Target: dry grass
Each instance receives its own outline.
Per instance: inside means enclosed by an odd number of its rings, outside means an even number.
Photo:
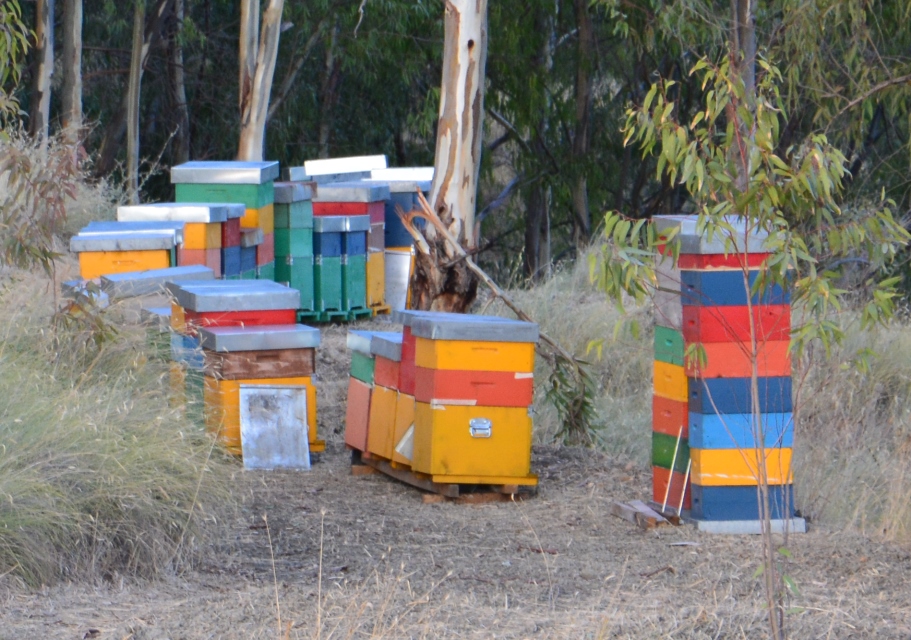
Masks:
[[[179,566],[192,556],[210,508],[224,496],[222,468],[217,454],[210,460],[211,441],[167,406],[166,363],[150,357],[144,330],[120,323],[117,307],[104,311],[102,324],[73,323],[66,328],[52,329],[53,285],[33,274],[6,273],[0,293],[0,477],[0,574],[8,571],[31,584],[48,583],[60,577],[101,577],[119,574],[150,575]],[[99,346],[94,339],[101,335],[110,339]]]

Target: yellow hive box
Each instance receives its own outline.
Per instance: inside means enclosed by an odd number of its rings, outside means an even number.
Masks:
[[[245,210],[245,214],[241,219],[241,227],[250,228],[258,227],[262,229],[263,234],[267,235],[273,233],[275,228],[274,223],[274,205],[270,203],[262,207],[255,209],[249,208]]]
[[[477,484],[536,484],[537,478],[530,474],[532,423],[527,408],[450,405],[433,405],[416,401],[415,408],[414,452],[412,466],[415,471],[431,475],[434,482]]]
[[[370,307],[383,305],[385,302],[385,255],[383,251],[370,251],[368,255],[366,268],[367,288],[367,306]]]
[[[368,452],[388,460],[392,458],[394,432],[396,415],[397,391],[381,386],[374,386],[370,401],[367,447]]]
[[[204,394],[206,430],[210,433],[217,434],[219,441],[232,453],[241,455],[240,416],[240,385],[296,385],[305,386],[307,391],[308,437],[311,454],[324,451],[326,442],[317,439],[317,413],[316,390],[311,377],[270,378],[258,379],[224,380],[205,375],[204,382]]]
[[[222,223],[186,223],[184,227],[184,232],[183,249],[210,249],[214,248],[218,249],[222,248]]]
[[[169,364],[169,404],[171,408],[177,408],[184,407],[187,399],[186,394],[186,369],[182,363],[172,361]]]
[[[510,372],[531,373],[534,369],[535,343],[446,340],[433,340],[417,337],[416,342],[416,366],[430,369]]]
[[[171,302],[171,306],[170,325],[171,329],[178,333],[183,334],[187,334],[187,328],[184,308],[175,302]]]
[[[688,385],[685,370],[683,366],[675,365],[659,361],[654,361],[654,394],[661,397],[673,400],[687,402],[688,400]]]
[[[105,275],[109,275],[139,271],[162,269],[170,267],[170,250],[139,250],[131,251],[80,252],[79,255],[80,274],[83,279],[92,279]]]
[[[393,448],[391,452],[391,458],[393,463],[401,466],[410,467],[412,462],[411,458],[400,452],[400,448],[407,448],[410,456],[411,447],[407,446],[406,438],[413,440],[413,434],[415,403],[413,396],[398,392],[396,404],[393,437]]]
[[[693,483],[702,486],[753,486],[758,484],[761,455],[760,449],[691,449],[692,472],[691,479]],[[765,465],[769,485],[791,484],[792,480],[791,468],[792,448],[766,448],[765,453]]]

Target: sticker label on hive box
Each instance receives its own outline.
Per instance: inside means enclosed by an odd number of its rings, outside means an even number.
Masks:
[[[412,423],[398,444],[396,445],[395,450],[398,454],[410,461],[413,459],[414,435],[414,424]]]

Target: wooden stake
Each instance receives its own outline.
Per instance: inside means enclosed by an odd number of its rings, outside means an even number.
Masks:
[[[669,498],[669,494],[672,483],[673,475],[677,457],[682,437],[683,425],[681,425],[678,435],[676,443],[667,485],[664,498],[662,505],[662,512],[666,512],[667,503]]]
[[[690,476],[692,460],[690,459],[688,463],[680,498],[677,511],[677,515],[680,516],[685,497],[685,494],[688,482]]]

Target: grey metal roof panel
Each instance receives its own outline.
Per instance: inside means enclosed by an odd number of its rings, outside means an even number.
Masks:
[[[346,343],[348,350],[357,352],[367,356],[372,356],[370,348],[372,337],[374,332],[367,331],[349,330],[347,333]]]
[[[274,185],[274,202],[280,204],[288,204],[312,199],[312,191],[309,185],[298,182],[286,181],[288,182],[276,182]]]
[[[385,155],[373,155],[371,156],[355,156],[325,159],[308,160],[304,162],[304,169],[308,175],[312,177],[330,174],[339,174],[359,172],[368,172],[374,169],[379,169],[387,167],[387,160]]]
[[[370,230],[371,225],[370,216],[366,215],[356,215],[352,216],[344,216],[345,224],[345,232],[356,232],[360,231],[365,232]]]
[[[213,270],[202,265],[188,265],[161,269],[106,275],[101,277],[101,288],[114,298],[121,298],[164,292],[166,283],[190,280],[196,281],[203,280],[215,280],[215,275]]]
[[[313,220],[314,228],[314,233],[340,233],[348,231],[348,226],[347,217],[343,216],[315,216]],[[369,225],[369,216],[364,216],[368,218],[368,227]]]
[[[371,338],[370,351],[376,356],[380,356],[397,362],[401,362],[402,340],[402,334],[395,332],[375,332]]]
[[[216,280],[209,283],[196,281],[189,284],[181,282],[165,284],[167,289],[180,305],[189,310],[197,312],[220,312],[298,309],[300,305],[300,291],[274,282],[262,280]]]
[[[292,182],[306,182],[311,181],[310,175],[308,176],[304,167],[300,166],[298,167],[284,167],[281,172],[282,180]]]
[[[447,314],[422,315],[413,318],[410,327],[413,336],[435,340],[457,340],[536,343],[539,336],[538,324],[490,316],[482,316],[466,314]]]
[[[205,349],[222,352],[253,351],[280,349],[293,349],[316,348],[320,346],[320,331],[315,328],[300,324],[276,325],[245,327],[221,327],[199,328],[200,345]]]
[[[428,166],[426,167],[391,167],[379,169],[375,169],[371,171],[371,178],[382,180],[397,181],[410,181],[431,182],[434,175],[434,166]]]
[[[390,194],[397,193],[415,193],[419,190],[423,193],[429,193],[431,186],[431,181],[403,180],[394,180],[370,178],[362,181],[368,184],[383,185],[388,186]]]
[[[251,228],[241,228],[241,246],[247,248],[257,246],[264,242],[264,233],[261,227],[255,227]]]
[[[185,222],[181,221],[156,221],[91,221],[79,231],[79,235],[89,235],[128,232],[138,233],[173,232],[178,245],[183,242]]]
[[[207,223],[224,222],[230,219],[243,217],[245,213],[245,207],[243,203],[154,203],[148,204],[119,206],[117,210],[117,217],[119,221],[181,221],[187,223]]]
[[[174,232],[160,232],[122,233],[78,235],[72,237],[70,241],[70,251],[75,252],[137,251],[154,250],[170,250],[176,246],[176,240]]]
[[[279,163],[275,161],[252,162],[248,161],[191,161],[171,168],[171,183],[214,184],[252,184],[257,185],[276,180],[279,176]]]
[[[320,183],[313,197],[313,202],[372,202],[385,200],[389,198],[389,186],[382,184],[373,184],[362,181],[352,181],[348,182],[340,182]]]
[[[768,236],[767,232],[760,230],[752,232],[744,245],[744,238],[746,227],[743,218],[733,215],[725,217],[725,221],[733,227],[734,231],[733,237],[729,237],[729,233],[718,229],[710,240],[703,229],[698,229],[698,215],[661,215],[652,218],[659,235],[679,227],[680,252],[686,254],[722,254],[745,251],[752,253],[760,253],[768,250],[765,246],[765,241]]]

